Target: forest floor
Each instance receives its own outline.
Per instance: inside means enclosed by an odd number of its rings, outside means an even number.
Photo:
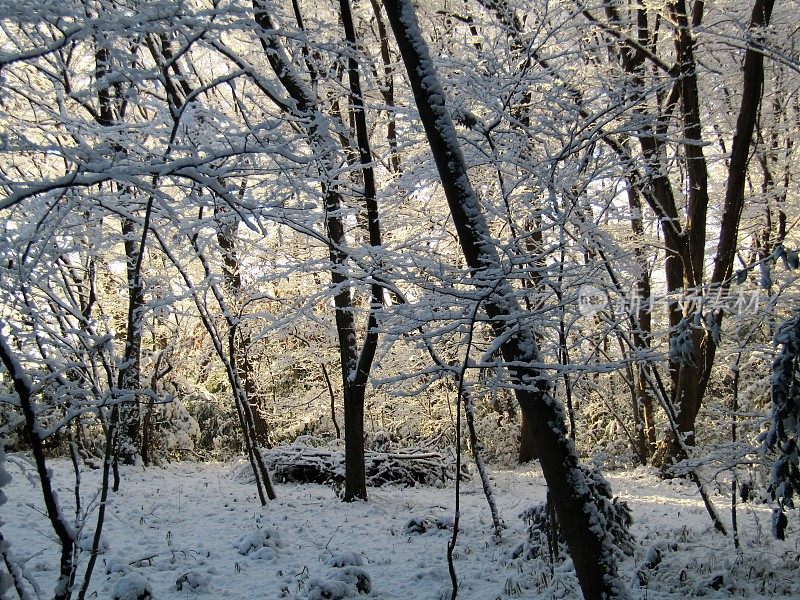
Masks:
[[[370,502],[340,503],[330,486],[277,484],[278,499],[262,508],[251,485],[241,475],[243,464],[183,462],[161,468],[125,469],[122,487],[112,498],[103,533],[103,554],[97,566],[88,598],[135,598],[148,584],[155,600],[194,598],[277,599],[365,598],[407,600],[450,599],[450,583],[446,554],[453,512],[454,486],[409,488],[392,486],[369,490]],[[769,506],[753,503],[739,504],[738,516],[741,548],[737,553],[732,539],[715,532],[695,487],[687,481],[661,481],[648,468],[606,473],[616,493],[632,507],[637,546],[633,557],[627,557],[620,568],[634,598],[653,600],[691,596],[761,598],[800,597],[800,539],[797,513],[790,515],[787,542],[771,539]],[[545,499],[545,485],[538,466],[491,472],[499,507],[507,527],[499,544],[493,541],[490,513],[477,476],[462,485],[462,510],[455,562],[462,600],[581,598],[569,560],[551,568],[547,553],[533,558],[518,557],[520,545],[529,537],[520,513]],[[3,531],[13,558],[41,588],[41,598],[51,598],[59,561],[39,490],[26,475],[35,475],[22,455],[10,455],[6,466],[13,479],[4,489],[9,501],[2,509]],[[68,461],[52,462],[60,501],[74,507],[73,475]],[[80,482],[85,505],[90,503],[101,473],[90,472]],[[730,528],[730,495],[714,495],[714,501]],[[641,565],[660,554],[660,564],[649,570]],[[413,519],[432,528],[408,526]],[[91,531],[81,536],[90,541]]]

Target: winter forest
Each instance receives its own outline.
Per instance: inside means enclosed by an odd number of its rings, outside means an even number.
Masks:
[[[322,600],[380,599],[417,600],[760,598],[800,596],[800,212],[800,1],[784,0],[0,0],[0,597],[24,600],[228,598]]]

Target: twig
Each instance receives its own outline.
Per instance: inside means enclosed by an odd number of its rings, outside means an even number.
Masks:
[[[470,445],[475,463],[480,477],[485,496],[487,500],[492,518],[495,534],[495,541],[499,543],[502,536],[502,531],[505,525],[499,515],[491,485],[481,453],[482,447],[478,439],[474,422],[474,404],[472,400],[472,396],[467,390],[463,394],[464,410],[470,438]]]
[[[480,298],[475,302],[470,319],[465,354],[458,377],[458,386],[456,410],[456,462],[455,485],[455,510],[452,536],[447,547],[447,555],[448,565],[452,586],[451,600],[456,600],[458,591],[458,580],[453,559],[453,554],[457,541],[459,531],[460,511],[461,429],[461,402],[464,392],[465,373],[469,363],[469,357],[473,341],[474,329],[481,300]]]
[[[106,512],[108,494],[110,486],[110,473],[112,469],[112,462],[116,465],[113,454],[113,449],[115,445],[116,425],[118,421],[114,413],[119,410],[119,405],[115,405],[112,409],[112,414],[108,420],[108,425],[106,429],[106,438],[99,508],[92,544],[91,553],[84,576],[83,582],[77,600],[84,600],[88,589],[99,552],[100,543]],[[102,419],[102,414],[98,416]]]
[[[740,376],[740,363],[742,351],[737,354],[736,362],[730,367],[733,373],[733,377],[731,407],[732,416],[731,433],[731,441],[735,445],[737,438],[737,421],[738,399],[738,392]],[[737,514],[737,490],[738,484],[736,463],[732,467],[731,496],[731,520],[734,546],[737,551],[740,549],[740,545]]]

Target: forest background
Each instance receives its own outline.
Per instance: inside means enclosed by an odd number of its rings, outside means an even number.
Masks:
[[[592,506],[602,506],[592,466],[655,465],[664,476],[686,476],[702,489],[722,476],[775,503],[775,533],[780,536],[798,483],[797,435],[799,370],[797,149],[800,119],[797,1],[557,2],[536,4],[513,0],[224,2],[103,0],[4,2],[0,34],[0,209],[2,213],[0,330],[4,368],[0,423],[5,451],[32,450],[45,489],[46,457],[61,453],[114,477],[117,464],[248,456],[262,501],[275,494],[261,450],[302,441],[309,446],[344,447],[343,499],[367,498],[364,452],[403,448],[443,451],[467,444],[495,466],[540,458],[558,516],[584,515],[564,532],[574,557],[585,595],[612,593],[613,558],[607,535],[591,533]],[[75,533],[60,525],[55,503],[49,515],[62,546],[62,577],[74,580]],[[461,438],[462,409],[470,432]]]

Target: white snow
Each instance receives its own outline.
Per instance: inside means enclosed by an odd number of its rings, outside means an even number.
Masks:
[[[246,598],[439,600],[451,590],[445,554],[452,524],[453,487],[369,488],[369,502],[342,503],[329,486],[277,484],[278,500],[261,507],[253,486],[234,476],[239,464],[174,463],[162,468],[124,468],[121,491],[112,495],[103,535],[109,546],[100,559],[87,597],[137,599],[149,591],[158,600],[194,598]],[[661,481],[647,468],[606,474],[614,490],[632,506],[636,553],[621,564],[620,573],[633,598],[661,600],[701,596],[706,598],[800,596],[800,539],[797,514],[791,514],[786,542],[773,540],[769,533],[770,511],[767,505],[752,503],[740,505],[738,516],[742,546],[738,555],[731,540],[715,532],[693,484],[681,481]],[[455,565],[460,581],[459,600],[489,600],[512,598],[581,598],[569,559],[551,569],[546,556],[525,557],[516,552],[527,539],[526,525],[518,516],[532,505],[545,501],[544,481],[538,466],[491,472],[499,512],[508,527],[499,543],[494,542],[491,516],[477,476],[463,484],[459,542],[455,551]],[[9,500],[3,507],[4,532],[10,554],[48,595],[57,579],[58,554],[42,510],[40,494],[21,472],[18,459],[4,463],[13,480],[3,488]],[[53,480],[65,505],[63,514],[71,514],[71,465],[66,460],[53,460]],[[100,472],[84,472],[81,486],[87,499],[95,491]],[[717,509],[729,521],[730,496],[715,494]],[[412,521],[429,525],[422,531],[407,527]]]

